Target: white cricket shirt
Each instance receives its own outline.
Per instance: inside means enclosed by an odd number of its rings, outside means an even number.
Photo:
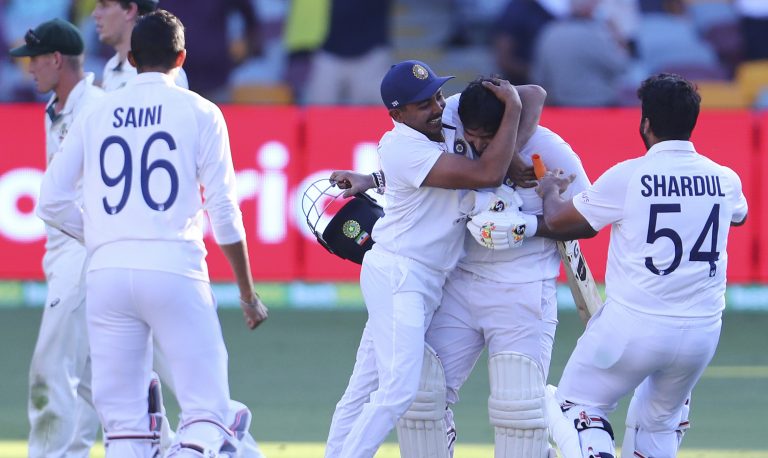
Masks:
[[[126,89],[109,93],[75,121],[59,153],[50,165],[43,180],[38,208],[40,217],[67,232],[84,238],[91,259],[89,270],[109,268],[129,268],[165,271],[203,280],[208,279],[203,240],[203,209],[207,210],[216,241],[220,244],[230,244],[245,239],[242,218],[236,199],[235,179],[226,124],[218,107],[196,94],[176,86],[169,76],[159,73],[141,73],[127,83]],[[76,195],[76,182],[83,177],[83,214],[73,200]]]
[[[459,267],[480,276],[494,281],[506,283],[524,283],[555,278],[559,275],[560,259],[554,240],[536,236],[529,238],[527,236],[520,247],[506,250],[491,250],[482,246],[471,237],[465,237],[464,245],[465,255],[459,262]],[[552,170],[559,168],[564,170],[566,174],[575,174],[576,178],[564,194],[564,198],[569,198],[587,188],[590,184],[579,158],[562,138],[547,128],[539,126],[519,153],[525,163],[532,164],[531,156],[536,153],[540,155],[545,165]],[[447,99],[447,104],[443,117],[444,123],[456,127],[456,138],[453,143],[454,153],[467,151],[468,158],[473,156],[472,148],[464,138],[464,131],[458,113],[459,94]],[[542,200],[533,188],[525,188],[513,187],[523,201],[521,209],[525,214],[542,215]],[[502,187],[510,187],[506,183]]]
[[[718,316],[724,307],[727,259],[727,239],[731,222],[741,222],[747,213],[747,204],[738,175],[730,169],[720,165],[696,152],[692,143],[687,141],[666,141],[654,145],[644,156],[619,163],[607,171],[588,189],[573,198],[574,205],[596,231],[611,223],[611,231],[606,274],[606,292],[608,299],[634,310],[652,315],[697,318]]]
[[[123,87],[134,77],[138,74],[136,68],[132,66],[128,60],[120,61],[118,53],[108,60],[104,67],[102,81],[101,85],[103,89],[109,92]],[[178,71],[175,81],[178,86],[188,90],[189,87],[188,80],[183,68]]]
[[[75,85],[68,96],[63,108],[57,115],[54,111],[54,106],[58,99],[56,93],[52,95],[46,106],[45,118],[46,140],[46,163],[49,164],[58,151],[62,142],[76,117],[87,107],[103,96],[104,91],[93,84],[94,80],[94,73],[86,73],[83,79]],[[52,262],[61,257],[66,257],[69,250],[83,250],[82,245],[78,241],[63,233],[58,229],[46,224],[46,264]],[[82,201],[79,191],[76,200]],[[80,186],[78,182],[78,190]]]
[[[404,124],[395,122],[393,129],[383,135],[379,143],[378,150],[382,170],[386,178],[386,198],[387,204],[385,215],[375,223],[372,235],[377,247],[398,255],[413,259],[433,269],[447,271],[454,268],[461,254],[466,220],[458,209],[462,191],[434,187],[422,186],[423,181],[440,156],[449,153],[445,143],[431,141],[426,136]]]

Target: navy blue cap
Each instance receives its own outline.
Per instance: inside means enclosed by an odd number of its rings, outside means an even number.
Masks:
[[[416,60],[407,60],[392,66],[384,77],[381,84],[381,96],[384,103],[388,108],[396,108],[410,103],[419,102],[430,98],[450,79],[455,76],[438,77],[426,63]]]

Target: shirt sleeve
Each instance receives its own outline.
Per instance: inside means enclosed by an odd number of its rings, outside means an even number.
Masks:
[[[623,217],[625,200],[629,182],[628,178],[632,173],[631,161],[625,161],[614,166],[608,170],[587,189],[575,195],[572,199],[574,206],[587,220],[594,230],[598,231],[608,225],[620,221]]]
[[[36,212],[43,221],[81,242],[84,242],[84,232],[83,215],[79,200],[77,185],[83,174],[83,134],[84,117],[80,116],[74,122],[68,134],[62,143],[59,152],[54,155],[45,172],[41,186]]]
[[[198,127],[202,130],[198,168],[198,173],[204,196],[204,204],[209,216],[214,237],[217,243],[221,245],[235,243],[245,239],[245,232],[242,220],[242,215],[237,201],[236,180],[231,153],[228,133],[226,124],[221,111],[211,103],[209,110],[205,110],[207,116],[198,117],[200,123],[205,123]]]
[[[427,140],[422,141],[408,139],[406,144],[398,144],[397,140],[379,148],[382,166],[385,172],[387,183],[391,184],[396,181],[405,186],[416,188],[420,187],[433,166],[442,154],[446,154],[434,143]]]

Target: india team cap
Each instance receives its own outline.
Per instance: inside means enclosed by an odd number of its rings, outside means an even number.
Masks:
[[[381,84],[381,96],[384,103],[388,108],[397,108],[410,103],[419,102],[431,98],[446,82],[455,76],[438,77],[426,63],[416,60],[407,60],[392,66],[384,77]]]
[[[16,57],[31,57],[56,52],[66,55],[79,55],[83,53],[84,47],[84,43],[81,35],[78,29],[74,25],[67,21],[57,18],[41,24],[34,29],[28,30],[24,37],[25,44],[14,49],[10,50],[10,55]]]

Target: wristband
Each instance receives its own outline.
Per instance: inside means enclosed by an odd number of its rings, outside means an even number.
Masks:
[[[379,194],[384,194],[385,190],[385,182],[384,177],[381,171],[376,171],[371,174],[373,178],[375,191]]]

